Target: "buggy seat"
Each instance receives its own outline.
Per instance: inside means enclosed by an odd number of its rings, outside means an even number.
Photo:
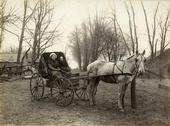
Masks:
[[[48,59],[49,61],[50,55],[51,53],[55,53],[57,56],[57,61],[59,61],[59,66],[58,66],[62,71],[69,72],[71,71],[69,66],[68,65],[68,64],[64,55],[63,52],[45,52],[47,53],[43,53],[40,58],[39,64],[38,71],[42,77],[46,79],[50,79],[51,77],[49,70],[48,63]],[[63,61],[60,61],[60,57],[62,56],[63,57]]]

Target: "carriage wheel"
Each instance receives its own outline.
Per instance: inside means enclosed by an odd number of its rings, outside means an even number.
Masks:
[[[44,93],[45,86],[44,85],[43,79],[39,74],[35,73],[36,74],[33,74],[30,80],[30,88],[31,94],[35,100],[39,100],[43,97]]]
[[[62,79],[58,79],[56,82],[57,88],[58,88],[58,92],[56,93],[55,91],[55,99],[56,105],[64,107],[70,105],[72,103],[74,96],[74,91],[71,85],[71,81],[70,83],[69,79],[63,78]]]
[[[88,87],[86,79],[85,81],[84,79],[82,84],[79,84],[79,86],[75,91],[76,96],[81,100],[85,101],[89,100]]]

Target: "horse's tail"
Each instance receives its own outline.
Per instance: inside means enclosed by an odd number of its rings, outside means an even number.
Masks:
[[[89,76],[91,69],[91,65],[88,65],[87,68],[87,85],[89,85],[89,80],[90,82],[89,78],[90,80]]]

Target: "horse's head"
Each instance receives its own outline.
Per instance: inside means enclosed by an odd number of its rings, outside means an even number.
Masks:
[[[145,60],[146,60],[144,56],[145,52],[145,51],[144,49],[143,53],[140,53],[136,52],[135,63],[137,67],[138,71],[139,74],[143,74],[145,71]]]

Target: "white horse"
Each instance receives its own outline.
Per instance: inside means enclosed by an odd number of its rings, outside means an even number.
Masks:
[[[101,80],[108,83],[114,83],[119,84],[118,97],[118,106],[121,111],[124,111],[124,98],[126,89],[129,83],[131,83],[133,79],[135,79],[140,73],[144,73],[145,71],[145,67],[144,63],[145,59],[144,57],[145,51],[142,51],[144,52],[140,54],[136,53],[136,54],[131,56],[125,60],[124,61],[110,62],[102,61],[98,60],[93,62],[87,66],[87,72],[89,76],[89,95],[89,99],[90,105],[95,105],[95,96],[100,79]],[[95,76],[97,77],[91,78],[90,76]],[[114,74],[116,75],[113,75]]]

